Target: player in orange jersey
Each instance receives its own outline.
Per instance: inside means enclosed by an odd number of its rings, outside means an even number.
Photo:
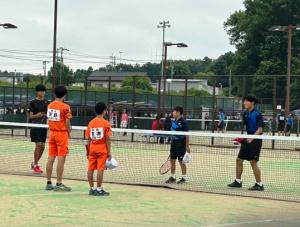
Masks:
[[[49,137],[49,147],[48,160],[46,168],[47,176],[47,181],[46,190],[63,191],[71,191],[71,188],[67,186],[62,183],[63,174],[65,161],[68,154],[68,144],[71,131],[71,127],[70,120],[72,117],[70,106],[64,103],[67,93],[67,89],[63,86],[59,86],[55,88],[55,93],[56,99],[48,105],[47,115],[49,128],[50,132]],[[57,157],[58,161],[57,166],[57,182],[55,186],[52,185],[51,179],[54,161]]]
[[[111,143],[110,138],[112,135],[111,126],[109,122],[104,119],[104,117],[107,111],[107,106],[103,103],[96,103],[95,109],[97,116],[92,120],[90,122],[86,131],[86,136],[85,134],[86,141],[88,164],[88,170],[87,174],[90,187],[89,195],[98,196],[107,196],[110,194],[103,190],[102,186],[104,171],[106,168],[106,161],[111,159]],[[94,187],[94,181],[93,177],[95,169],[97,172],[97,187]]]

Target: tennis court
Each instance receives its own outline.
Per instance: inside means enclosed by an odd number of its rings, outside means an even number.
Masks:
[[[124,226],[208,226],[212,227],[225,226],[299,226],[300,220],[299,216],[300,204],[296,203],[279,201],[209,194],[208,193],[190,192],[158,188],[130,186],[115,184],[106,184],[106,189],[111,192],[111,196],[106,198],[92,198],[87,195],[87,183],[80,181],[65,181],[74,188],[71,193],[57,193],[43,191],[44,179],[36,177],[5,175],[0,175],[1,198],[0,209],[1,226]]]
[[[114,130],[112,145],[113,156],[119,161],[119,167],[115,170],[105,172],[105,188],[111,192],[111,197],[98,200],[87,195],[88,187],[86,180],[86,168],[87,162],[82,139],[84,128],[80,127],[74,127],[70,144],[70,154],[67,159],[64,176],[68,179],[67,183],[74,188],[70,194],[56,193],[51,193],[44,191],[45,181],[44,174],[40,177],[35,177],[30,169],[33,154],[34,144],[30,142],[30,137],[26,135],[25,127],[17,123],[12,127],[2,126],[0,136],[0,155],[1,203],[1,217],[6,226],[16,226],[22,222],[26,226],[33,226],[42,224],[60,226],[67,222],[70,226],[83,225],[90,226],[95,222],[101,223],[105,226],[181,226],[185,225],[194,226],[258,226],[299,226],[300,220],[298,216],[300,209],[300,138],[266,137],[263,141],[263,147],[260,166],[262,170],[265,187],[265,192],[252,192],[247,190],[255,181],[249,164],[245,162],[243,178],[244,187],[240,189],[230,189],[226,186],[235,178],[235,160],[240,146],[233,145],[231,135],[215,134],[212,142],[212,135],[194,132],[190,133],[192,156],[192,161],[188,165],[188,183],[181,185],[173,184],[168,186],[164,183],[169,175],[159,175],[159,167],[166,159],[169,153],[170,145],[157,143],[155,139],[144,139],[151,134],[136,130],[128,130],[127,136],[122,136],[123,133]],[[41,161],[42,167],[45,167],[47,155],[46,152]],[[35,216],[38,220],[35,224]]]

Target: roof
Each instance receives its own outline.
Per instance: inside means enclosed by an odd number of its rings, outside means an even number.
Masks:
[[[143,72],[110,72],[98,71],[99,70],[95,71],[88,77],[88,81],[92,82],[93,81],[105,81],[105,82],[109,81],[110,76],[111,77],[111,81],[114,82],[119,82],[123,81],[125,77],[132,76],[147,76],[147,73]]]

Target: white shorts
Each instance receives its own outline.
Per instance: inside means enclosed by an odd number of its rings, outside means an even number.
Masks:
[[[127,128],[127,121],[121,121],[121,123],[120,127],[123,128]]]

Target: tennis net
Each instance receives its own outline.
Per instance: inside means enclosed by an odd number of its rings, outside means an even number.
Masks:
[[[251,136],[247,135],[207,133],[194,131],[190,132],[178,132],[174,134],[189,135],[192,159],[187,165],[187,183],[182,185],[174,184],[164,184],[170,174],[159,175],[160,166],[168,159],[170,147],[169,139],[175,132],[129,129],[113,129],[112,144],[112,153],[119,163],[119,167],[112,171],[105,171],[105,181],[112,183],[156,186],[167,187],[182,190],[187,190],[232,195],[273,199],[300,202],[300,138],[296,137],[261,136]],[[30,166],[33,156],[34,143],[30,142],[29,129],[36,127],[47,127],[47,125],[38,125],[22,123],[0,122],[0,174],[33,175]],[[233,144],[232,140],[237,137],[242,138],[255,138],[263,141],[259,165],[262,172],[262,178],[266,191],[260,192],[249,191],[248,188],[254,184],[255,180],[249,163],[244,161],[243,188],[237,189],[228,188],[227,184],[232,182],[235,177],[235,161],[241,145]],[[83,141],[85,127],[73,126],[69,149],[70,153],[67,159],[64,177],[69,179],[86,180],[86,171],[87,163]],[[46,149],[40,164],[45,167],[47,156],[47,143]],[[176,175],[177,179],[181,176],[180,169],[177,162]]]

